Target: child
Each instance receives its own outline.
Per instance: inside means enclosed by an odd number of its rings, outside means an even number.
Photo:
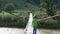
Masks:
[[[33,20],[33,34],[36,34],[37,30],[38,22],[36,15]]]

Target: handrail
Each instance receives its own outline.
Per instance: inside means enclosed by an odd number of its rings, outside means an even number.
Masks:
[[[54,16],[50,16],[46,18],[43,18],[43,19],[38,19],[38,21],[41,21],[41,20],[46,20],[46,19],[54,18],[54,17],[60,16],[60,14]],[[16,16],[16,17],[23,17],[23,16],[18,16],[11,13],[9,13],[10,14]],[[8,12],[7,12],[8,13]]]
[[[51,16],[46,18],[40,19],[37,20],[39,21],[44,20],[52,18],[59,16],[60,16],[60,14],[57,15],[53,16]]]

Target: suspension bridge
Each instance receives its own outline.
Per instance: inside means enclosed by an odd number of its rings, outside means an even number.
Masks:
[[[34,15],[33,17],[32,13],[30,13],[28,22],[25,29],[23,30],[22,34],[33,34],[33,27],[32,23]],[[60,13],[59,15],[51,16],[46,18],[40,19],[38,19],[39,21],[49,19],[55,17],[60,16]],[[37,33],[35,34],[41,34],[37,28]],[[13,14],[12,14],[13,15],[17,17],[21,17]]]

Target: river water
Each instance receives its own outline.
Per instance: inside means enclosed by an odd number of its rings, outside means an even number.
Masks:
[[[2,27],[1,29],[0,27],[0,34],[22,34],[22,33],[24,29],[20,28],[6,28]],[[40,34],[60,34],[60,30],[59,30],[55,29],[57,30],[45,29],[39,29]]]

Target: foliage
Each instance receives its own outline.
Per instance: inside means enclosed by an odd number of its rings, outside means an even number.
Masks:
[[[8,3],[4,9],[6,12],[11,13],[11,10],[12,12],[15,8],[14,4],[10,3],[9,4]]]
[[[37,16],[38,19],[42,19],[48,17],[48,14],[49,16],[52,16],[60,13],[60,10],[59,10],[60,8],[57,8],[57,6],[59,7],[60,5],[58,6],[58,0],[3,0],[2,2],[0,1],[0,4],[1,6],[0,7],[1,8],[0,10],[2,9],[2,12],[0,13],[0,25],[1,27],[19,27],[19,28],[24,28],[26,25],[28,21],[29,14],[31,12],[33,13],[33,15]],[[51,17],[50,19],[44,20],[43,21],[39,21],[38,26],[39,28],[60,28],[60,16],[58,16],[58,18],[56,17],[52,19]],[[2,2],[3,2],[3,3]],[[3,9],[2,8],[3,8]]]
[[[47,15],[50,16],[54,16],[56,11],[55,12],[56,6],[55,0],[42,0],[42,8],[43,6],[46,10]]]

